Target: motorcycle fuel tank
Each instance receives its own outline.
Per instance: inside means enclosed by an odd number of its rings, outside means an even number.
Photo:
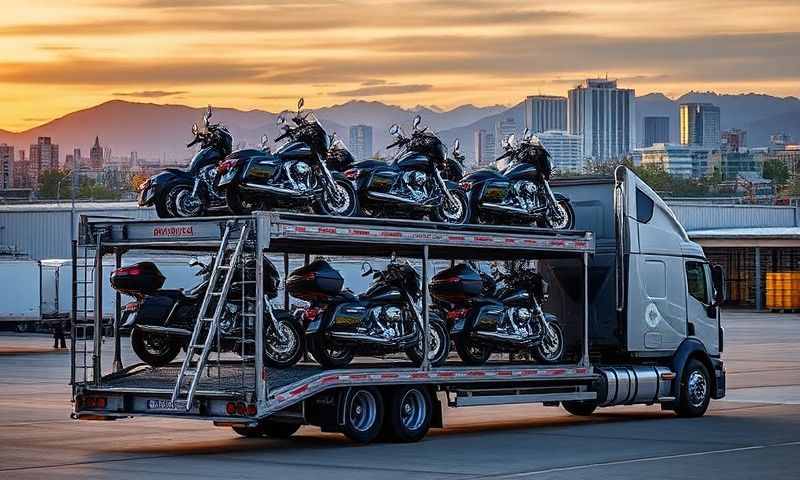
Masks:
[[[504,172],[504,176],[510,181],[519,181],[521,180],[534,181],[538,179],[538,169],[533,165],[524,163],[515,165],[509,168]]]
[[[429,164],[429,159],[424,155],[414,152],[409,152],[398,158],[395,164],[400,170],[419,170],[426,171]]]
[[[214,147],[206,147],[197,152],[189,163],[189,171],[196,175],[202,169],[210,165],[216,165],[223,157],[219,150]]]

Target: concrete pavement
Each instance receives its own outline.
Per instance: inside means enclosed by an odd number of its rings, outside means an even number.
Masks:
[[[795,345],[800,337],[800,315],[774,315],[745,312],[725,312],[726,352],[730,401],[713,402],[710,412],[701,419],[680,419],[655,407],[617,407],[603,410],[587,420],[570,416],[560,409],[537,406],[478,407],[448,410],[447,429],[434,431],[419,444],[354,446],[339,434],[323,434],[313,427],[304,427],[291,440],[241,439],[226,428],[215,428],[208,422],[146,418],[109,422],[70,421],[67,354],[0,356],[0,478],[269,478],[362,479],[383,478],[554,478],[702,478],[749,479],[796,478],[800,463],[800,349]],[[2,335],[0,349],[16,341],[14,336]]]

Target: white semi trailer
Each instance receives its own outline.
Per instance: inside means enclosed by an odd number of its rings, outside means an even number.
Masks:
[[[260,212],[248,217],[142,221],[84,219],[77,265],[102,266],[104,255],[122,255],[142,248],[151,251],[216,251],[226,229],[249,227],[255,233],[245,248],[287,256],[297,254],[386,258],[393,254],[418,259],[422,265],[424,322],[428,322],[428,283],[432,261],[535,259],[552,286],[545,310],[558,315],[570,345],[562,365],[540,365],[526,359],[499,358],[477,368],[454,361],[439,367],[415,367],[398,360],[358,361],[346,369],[326,370],[310,362],[285,369],[270,368],[263,363],[265,307],[260,290],[257,294],[253,334],[255,353],[253,360],[216,357],[192,372],[197,387],[187,391],[179,380],[180,364],[156,368],[142,365],[103,367],[97,309],[76,308],[72,367],[74,418],[108,420],[148,415],[211,420],[215,425],[232,427],[240,435],[287,437],[304,424],[318,425],[322,430],[341,432],[357,442],[372,441],[381,430],[398,440],[413,441],[422,438],[429,428],[443,427],[444,408],[494,404],[537,403],[560,405],[575,415],[589,415],[598,407],[653,403],[687,417],[703,416],[711,400],[725,396],[725,372],[721,356],[723,340],[719,306],[724,289],[721,271],[708,263],[700,246],[693,242],[658,195],[630,171],[621,167],[614,178],[590,178],[562,181],[553,187],[569,197],[577,214],[578,230],[557,232],[519,227],[487,226],[452,226],[415,221],[352,219]]]

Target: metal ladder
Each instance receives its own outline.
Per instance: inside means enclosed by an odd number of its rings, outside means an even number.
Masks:
[[[185,408],[188,412],[191,408],[194,395],[210,352],[214,346],[214,339],[225,306],[225,302],[245,243],[247,239],[248,223],[240,224],[229,220],[226,226],[212,269],[211,275],[186,352],[171,399],[173,404],[177,408],[178,404],[185,401]],[[241,228],[232,253],[228,255],[232,232],[238,224]],[[180,398],[183,391],[184,379],[188,377],[192,378],[185,393],[185,399]],[[221,287],[219,280],[222,271],[225,275]],[[205,340],[199,341],[202,333],[205,332]],[[213,307],[213,315],[209,315]],[[195,354],[199,356],[195,361]]]

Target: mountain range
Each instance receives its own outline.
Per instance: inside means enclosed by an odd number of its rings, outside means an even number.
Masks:
[[[191,138],[191,124],[202,120],[205,108],[112,100],[86,109],[77,111],[22,132],[0,131],[0,141],[25,150],[40,136],[49,136],[60,146],[61,160],[77,146],[86,157],[96,135],[100,137],[101,146],[110,147],[113,156],[126,156],[135,150],[140,158],[177,160],[188,159],[193,153],[184,147]],[[351,125],[364,124],[373,126],[373,150],[381,152],[390,141],[388,129],[394,122],[409,130],[413,116],[418,113],[423,117],[423,124],[438,132],[447,145],[459,138],[469,163],[474,159],[473,137],[476,129],[492,130],[499,119],[513,118],[521,131],[524,127],[524,102],[509,107],[501,105],[481,107],[466,105],[445,111],[435,107],[416,107],[408,109],[373,101],[353,101],[313,110],[330,134],[335,132],[347,142]],[[740,128],[747,130],[747,146],[767,145],[771,134],[784,132],[800,140],[800,99],[793,97],[782,98],[759,94],[725,95],[708,92],[690,92],[676,99],[671,99],[658,92],[637,97],[636,111],[637,137],[643,137],[643,117],[654,115],[668,116],[670,120],[670,135],[672,143],[678,141],[678,104],[688,102],[709,102],[721,107],[721,129]],[[256,145],[264,133],[273,139],[277,134],[276,113],[259,110],[244,111],[230,108],[214,108],[213,122],[223,122],[231,131],[238,146]]]

